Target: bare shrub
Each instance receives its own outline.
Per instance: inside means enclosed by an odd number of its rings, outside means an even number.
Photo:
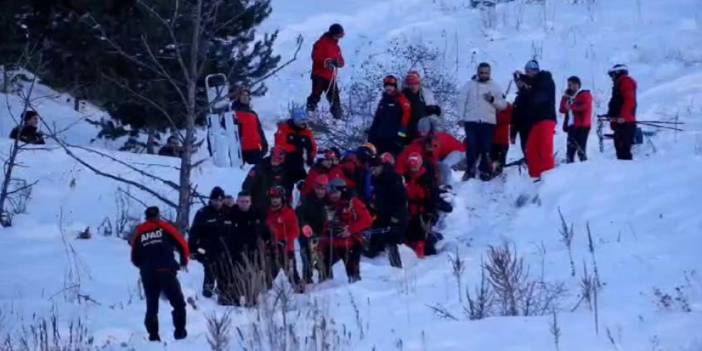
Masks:
[[[226,310],[224,313],[220,314],[213,313],[206,316],[207,324],[207,341],[212,351],[224,351],[229,350],[231,339],[231,326],[232,322],[230,312]]]
[[[572,243],[575,233],[573,223],[569,227],[564,216],[559,207],[558,211],[561,223],[560,233],[561,235],[561,239],[568,251],[570,264],[571,268],[571,276],[575,277],[576,273],[575,264],[573,259],[572,248]]]
[[[449,260],[451,264],[452,269],[452,273],[456,281],[457,288],[457,292],[459,297],[459,301],[462,302],[462,277],[465,270],[466,263],[460,256],[458,248],[456,248],[455,256],[449,255]]]
[[[495,294],[497,303],[500,309],[500,314],[506,316],[529,315],[543,315],[552,311],[558,307],[558,301],[567,293],[563,283],[550,283],[529,279],[529,266],[525,264],[523,258],[517,256],[516,249],[510,248],[509,244],[506,243],[499,247],[488,247],[488,261],[484,268],[488,274],[488,280]]]
[[[555,348],[556,351],[560,351],[560,344],[561,330],[560,326],[558,322],[557,313],[553,310],[552,315],[553,317],[549,326],[549,330],[551,334],[553,337]]]
[[[14,329],[7,331],[3,337],[1,345],[3,351],[85,351],[95,349],[94,340],[90,333],[86,322],[84,318],[79,316],[68,320],[62,320],[57,309],[53,307],[48,315],[44,316],[37,314],[33,314],[31,320],[27,322],[20,319],[15,324]]]
[[[466,289],[466,296],[468,305],[464,307],[464,312],[470,320],[479,320],[491,315],[494,302],[494,293],[491,288],[491,286],[488,282],[485,269],[481,268],[481,278],[480,285],[476,287],[473,297],[470,292],[470,289]],[[481,259],[481,267],[485,267],[484,266]]]

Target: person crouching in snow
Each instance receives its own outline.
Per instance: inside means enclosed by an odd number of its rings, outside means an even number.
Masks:
[[[384,78],[383,82],[384,90],[382,96],[375,113],[374,118],[368,133],[368,141],[376,147],[379,154],[390,152],[393,156],[397,156],[402,150],[402,146],[406,144],[407,135],[411,114],[411,104],[398,88],[398,81],[396,77],[389,75]]]
[[[274,186],[269,190],[268,195],[270,205],[266,220],[266,224],[270,233],[271,243],[271,258],[272,276],[274,279],[282,268],[293,286],[298,286],[300,280],[296,267],[294,251],[294,243],[298,238],[300,233],[300,229],[296,213],[288,205],[286,199],[286,190],[280,186]]]
[[[559,111],[564,115],[563,130],[567,135],[567,162],[570,163],[574,162],[576,152],[579,159],[583,161],[587,160],[586,150],[588,137],[591,128],[593,105],[593,97],[589,90],[581,90],[581,80],[576,76],[572,76],[567,79],[568,88],[561,99]]]
[[[413,249],[419,258],[423,258],[426,255],[431,255],[436,254],[435,243],[436,240],[432,237],[432,228],[436,215],[435,203],[438,196],[438,190],[435,179],[428,171],[425,163],[422,157],[419,153],[411,153],[408,158],[406,171],[403,175],[405,180],[409,213],[410,217],[406,240],[407,245]]]
[[[174,336],[175,340],[183,339],[187,337],[186,324],[186,304],[177,275],[178,269],[186,269],[190,252],[189,247],[182,234],[171,224],[160,219],[159,207],[148,207],[145,212],[146,221],[135,228],[136,232],[131,242],[131,260],[134,265],[139,268],[146,301],[146,316],[144,322],[151,341],[160,341],[158,318],[159,297],[163,292],[173,308],[172,316],[175,329]],[[180,265],[174,260],[173,251],[178,251],[180,258]]]
[[[250,90],[246,88],[239,88],[234,94],[234,100],[232,104],[232,109],[234,112],[234,119],[238,126],[242,157],[244,162],[248,164],[255,165],[265,156],[268,151],[268,143],[265,136],[257,113],[251,108],[250,99]]]
[[[294,183],[304,179],[307,174],[305,170],[305,164],[310,167],[314,165],[317,153],[317,144],[313,134],[312,130],[308,128],[308,116],[305,110],[298,107],[294,107],[291,112],[291,118],[279,124],[277,132],[275,134],[275,147],[284,150],[286,154],[285,166],[290,174]]]
[[[341,259],[344,263],[348,280],[351,284],[361,279],[360,270],[360,259],[363,247],[363,232],[369,229],[372,224],[372,218],[368,210],[361,200],[357,198],[342,179],[335,179],[330,182],[329,187],[326,224],[324,232],[319,241],[319,254],[323,257],[324,271],[321,278],[323,280],[332,278],[332,265]]]

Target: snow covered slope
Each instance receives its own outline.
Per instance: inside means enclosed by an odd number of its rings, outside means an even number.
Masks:
[[[465,291],[479,285],[481,260],[487,261],[487,248],[509,241],[530,267],[530,275],[549,283],[562,283],[567,290],[559,302],[560,350],[702,350],[702,263],[699,259],[702,163],[702,54],[699,44],[702,6],[695,0],[656,1],[648,0],[597,1],[591,18],[585,4],[573,5],[568,1],[546,0],[546,8],[520,1],[498,6],[498,27],[483,33],[479,11],[462,9],[446,12],[429,0],[378,1],[362,0],[335,2],[273,0],[274,13],[267,26],[281,29],[280,51],[290,49],[298,32],[306,35],[301,59],[271,82],[271,95],[255,103],[274,119],[290,99],[303,100],[309,87],[307,53],[313,41],[333,20],[344,23],[348,33],[343,45],[350,65],[342,74],[351,75],[354,62],[382,49],[387,40],[399,34],[447,45],[447,57],[459,57],[459,77],[468,75],[476,61],[492,61],[496,76],[505,87],[510,73],[538,52],[543,66],[553,72],[560,88],[567,76],[578,73],[597,94],[599,104],[605,104],[610,84],[604,72],[613,63],[626,62],[639,82],[639,119],[679,119],[685,123],[686,132],[661,131],[635,150],[636,162],[616,162],[609,144],[603,155],[597,152],[596,137],[591,134],[590,162],[559,166],[536,186],[514,167],[492,183],[457,184],[454,212],[443,221],[442,254],[419,261],[403,248],[404,270],[390,268],[385,257],[361,262],[362,281],[348,286],[341,266],[336,266],[335,280],[313,287],[311,293],[297,296],[285,310],[291,328],[273,334],[291,345],[294,334],[305,350],[326,337],[335,350],[555,350],[551,315],[536,317],[494,317],[472,322],[464,315]],[[138,298],[138,272],[130,265],[128,244],[117,238],[97,236],[87,241],[73,239],[87,225],[94,231],[106,217],[114,218],[119,207],[120,185],[95,175],[71,160],[60,149],[25,151],[17,176],[38,182],[26,214],[16,217],[14,227],[0,230],[0,306],[3,311],[2,331],[14,333],[36,313],[44,315],[54,306],[64,319],[82,315],[96,343],[110,350],[208,350],[206,316],[227,311],[198,295],[203,271],[196,262],[180,277],[186,296],[193,298],[198,309],[188,308],[189,339],[173,343],[168,303],[162,302],[160,318],[164,344],[147,344],[142,323],[145,303]],[[259,310],[232,309],[232,350],[272,348],[254,345],[253,324],[262,332],[284,325],[280,308],[271,323],[257,320]],[[583,302],[576,310],[584,262],[590,271],[592,257],[588,247],[587,224],[591,233],[602,288],[598,296],[598,334],[592,313]],[[244,171],[214,168],[207,162],[194,177],[202,192],[219,183],[230,193],[238,190]],[[175,159],[111,152],[122,160],[141,164],[169,179],[176,179]],[[79,152],[102,170],[116,172],[153,187],[160,186],[94,154]],[[574,229],[572,253],[577,275],[572,277],[568,251],[561,240],[559,210]],[[457,255],[467,263],[458,292],[450,260]],[[43,114],[57,118],[71,105],[56,102],[57,106],[46,106]],[[143,208],[135,201],[126,199],[131,216],[140,216]],[[80,277],[79,293],[95,301],[74,301],[76,276]],[[558,150],[564,150],[564,135],[556,135]],[[437,315],[429,306],[447,311],[452,317]],[[6,152],[10,141],[0,138],[0,151]],[[517,199],[524,194],[529,201],[516,207]],[[144,202],[154,200],[130,190]]]

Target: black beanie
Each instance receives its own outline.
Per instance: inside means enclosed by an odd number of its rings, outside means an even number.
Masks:
[[[155,219],[159,217],[160,213],[159,208],[156,206],[152,206],[147,208],[146,207],[145,214],[146,219]]]
[[[332,35],[337,35],[344,34],[344,29],[341,24],[335,23],[329,27],[328,33]]]
[[[210,194],[210,200],[220,200],[224,199],[225,195],[225,194],[224,190],[220,187],[219,186],[215,186],[212,190]]]

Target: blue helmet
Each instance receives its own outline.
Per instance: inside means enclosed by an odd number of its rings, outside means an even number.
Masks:
[[[296,107],[291,110],[291,117],[292,121],[296,124],[302,124],[307,122],[308,118],[307,112],[304,108]]]

